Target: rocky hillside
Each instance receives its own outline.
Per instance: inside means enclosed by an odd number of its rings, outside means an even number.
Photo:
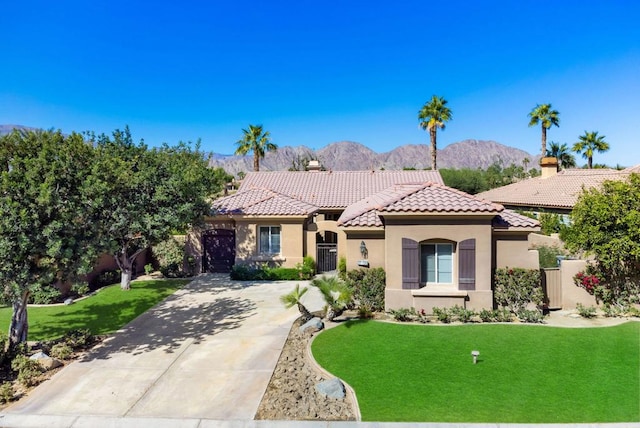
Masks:
[[[407,168],[423,169],[430,167],[429,145],[406,145],[400,146],[389,152],[377,153],[359,143],[346,141],[330,144],[316,151],[304,146],[291,147],[283,146],[274,153],[268,153],[261,161],[261,170],[286,170],[303,158],[318,158],[325,169],[338,170],[398,169]],[[523,159],[529,158],[529,169],[538,163],[538,157],[516,148],[509,147],[493,141],[467,140],[451,144],[438,151],[438,168],[486,168],[495,162],[501,162],[506,166],[511,164],[522,165]],[[253,167],[253,156],[226,156],[214,154],[209,165],[224,168],[228,173],[236,174],[241,171],[251,171]]]
[[[29,131],[33,131],[37,130],[37,128],[27,127],[28,126],[16,125],[9,124],[5,125],[0,125],[0,136],[5,135],[11,133],[14,129],[21,130]]]

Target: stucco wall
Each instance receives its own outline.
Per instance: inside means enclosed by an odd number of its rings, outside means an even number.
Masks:
[[[511,235],[501,234],[497,234],[494,239],[495,243],[496,256],[495,261],[495,267],[498,268],[514,267],[528,269],[539,269],[539,256],[538,251],[534,249],[530,249],[530,244],[526,234]]]
[[[573,278],[577,273],[586,270],[587,262],[583,260],[563,260],[560,265],[562,288],[562,308],[566,310],[575,309],[578,303],[588,307],[597,305],[595,297],[591,295],[585,290],[575,285]]]
[[[248,264],[253,265],[263,263],[286,267],[295,267],[296,264],[303,261],[304,254],[303,219],[277,219],[240,219],[236,221],[236,263]],[[279,255],[259,254],[258,231],[259,226],[280,226],[281,247],[281,251]]]
[[[404,220],[386,219],[385,236],[385,245],[387,284],[385,295],[387,309],[413,306],[419,309],[431,310],[433,306],[444,307],[456,304],[474,309],[491,308],[493,304],[492,295],[492,229],[490,219],[476,218],[453,219],[439,218]],[[418,290],[402,290],[402,238],[408,238],[418,242],[433,240],[454,242],[453,285],[434,288],[428,286]],[[458,291],[458,242],[472,238],[476,239],[476,284],[474,291]]]
[[[367,261],[369,262],[369,268],[373,268],[380,267],[385,268],[385,233],[383,229],[369,232],[348,232],[346,235],[346,250],[347,270],[350,270],[362,268],[362,266],[358,265],[358,261],[363,260],[360,248],[361,243],[364,242],[368,253]]]

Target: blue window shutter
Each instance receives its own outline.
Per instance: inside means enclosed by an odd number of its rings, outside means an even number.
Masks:
[[[459,283],[459,290],[475,290],[476,286],[476,239],[468,239],[458,243],[458,253],[459,273],[458,277]]]
[[[419,280],[420,271],[419,260],[419,246],[417,242],[407,238],[402,238],[402,289],[417,289],[420,287]]]

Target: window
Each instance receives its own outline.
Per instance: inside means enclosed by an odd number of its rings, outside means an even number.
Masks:
[[[280,226],[261,226],[259,229],[259,252],[265,254],[280,254]]]
[[[422,283],[438,283],[451,284],[453,281],[453,245],[449,243],[434,243],[432,244],[425,244],[421,246],[421,273],[420,277]]]

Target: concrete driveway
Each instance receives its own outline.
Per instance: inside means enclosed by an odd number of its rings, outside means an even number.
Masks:
[[[185,418],[227,420],[252,420],[276,364],[292,323],[299,315],[296,307],[285,310],[278,298],[293,289],[296,283],[303,285],[305,281],[265,283],[247,283],[230,281],[226,275],[209,274],[201,276],[149,311],[136,319],[82,359],[69,365],[36,389],[25,399],[3,411],[8,415],[86,415],[135,418]],[[304,297],[309,310],[319,310],[323,305],[319,293],[313,288]]]

